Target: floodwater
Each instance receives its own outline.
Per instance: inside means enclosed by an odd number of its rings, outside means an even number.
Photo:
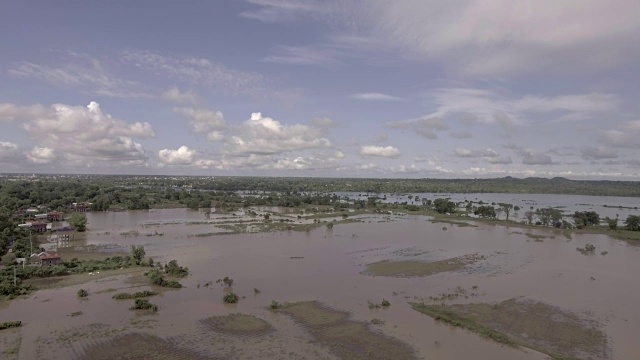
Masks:
[[[546,303],[599,323],[608,338],[607,359],[634,359],[640,351],[636,330],[640,327],[640,313],[636,311],[640,298],[637,276],[640,272],[640,248],[602,235],[572,235],[570,239],[551,229],[526,229],[477,223],[478,227],[462,227],[432,223],[424,216],[360,216],[363,222],[338,225],[331,229],[322,227],[306,232],[288,231],[273,233],[218,235],[198,237],[194,234],[214,232],[217,226],[208,222],[204,213],[185,209],[167,209],[121,213],[89,213],[87,239],[73,245],[115,245],[126,252],[131,244],[144,245],[147,255],[161,261],[174,259],[190,269],[191,275],[179,281],[186,287],[178,290],[154,289],[162,292],[149,300],[160,307],[157,315],[129,311],[132,301],[116,301],[111,298],[115,292],[150,289],[142,281],[122,276],[59,289],[37,291],[29,297],[0,307],[0,322],[21,320],[24,326],[17,330],[3,330],[3,335],[21,336],[19,359],[84,358],[115,338],[119,348],[127,348],[126,335],[158,342],[157,348],[170,348],[188,358],[334,359],[336,355],[326,346],[314,340],[313,335],[287,315],[266,310],[273,299],[279,302],[317,301],[325,306],[351,314],[351,321],[368,322],[375,318],[384,321],[383,325],[369,325],[370,330],[401,342],[414,349],[417,359],[546,359],[545,355],[529,350],[506,347],[464,330],[440,323],[411,309],[408,303],[453,292],[458,287],[470,290],[476,286],[477,298],[458,297],[450,303],[484,302],[491,303],[520,298]],[[424,277],[382,277],[363,274],[368,264],[383,260],[413,260],[436,261],[470,254],[482,255],[483,259],[460,271],[440,273]],[[212,331],[201,324],[203,319],[234,313],[251,314],[269,323],[275,330],[266,335],[243,337]],[[222,304],[225,289],[214,282],[226,276],[234,278],[233,291],[242,298],[237,305]],[[575,249],[588,243],[596,245],[594,255],[584,255]],[[391,302],[389,308],[369,309],[368,302],[380,303],[384,298]],[[89,289],[89,299],[77,299],[76,294],[79,288]],[[135,343],[131,341],[132,353],[142,358],[150,356],[134,352]],[[535,239],[525,233],[547,237]],[[247,220],[242,214],[234,219]]]

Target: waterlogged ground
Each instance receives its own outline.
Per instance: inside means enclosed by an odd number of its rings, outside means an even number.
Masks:
[[[1,330],[0,359],[108,359],[115,358],[164,359],[334,359],[338,358],[495,359],[546,359],[548,355],[523,347],[511,347],[436,320],[411,308],[411,303],[448,307],[502,332],[514,333],[519,340],[527,339],[538,348],[552,346],[552,350],[581,358],[604,359],[634,359],[640,351],[636,333],[640,325],[640,314],[635,310],[640,299],[637,275],[640,271],[640,248],[600,235],[570,235],[552,230],[513,228],[476,223],[477,228],[431,222],[425,217],[401,215],[354,215],[360,222],[340,224],[328,230],[325,226],[271,232],[210,235],[225,230],[213,222],[258,221],[241,213],[213,215],[207,220],[204,213],[180,209],[145,212],[89,214],[90,230],[84,240],[78,240],[65,250],[74,255],[88,248],[112,252],[126,251],[131,244],[144,245],[147,255],[162,261],[174,259],[191,270],[191,276],[181,280],[185,288],[168,290],[149,287],[139,273],[122,273],[112,277],[102,274],[86,275],[84,285],[71,281],[65,287],[40,290],[27,298],[0,305],[0,322],[22,320],[21,329]],[[159,294],[148,299],[160,307],[157,313],[129,310],[134,300],[112,300],[114,293],[156,290]],[[567,322],[560,345],[542,337],[540,315],[549,321]],[[241,297],[238,305],[223,304],[222,297],[229,290],[215,281],[226,276],[234,278],[233,291]],[[271,220],[294,225],[313,224],[313,219],[298,218],[296,213],[282,216],[271,214]],[[593,254],[586,255],[576,250],[589,243],[597,246]],[[88,299],[78,299],[76,293],[81,287],[89,291]],[[585,332],[592,337],[586,345],[576,339]],[[268,308],[273,300],[285,305],[274,311]],[[319,220],[342,220],[340,215]],[[505,311],[491,312],[502,305]],[[513,311],[513,316],[496,316]],[[379,306],[386,299],[391,306]],[[507,324],[512,317],[517,326]]]

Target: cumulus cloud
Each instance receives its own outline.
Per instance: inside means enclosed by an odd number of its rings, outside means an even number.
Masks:
[[[600,132],[598,136],[599,142],[606,146],[614,148],[633,148],[637,149],[640,148],[640,120],[633,121],[628,121],[617,128]]]
[[[16,157],[19,151],[18,150],[19,148],[17,144],[11,142],[1,141],[0,142],[0,161],[5,161],[10,160]]]
[[[519,153],[522,157],[522,163],[526,165],[549,165],[553,164],[552,158],[548,155],[528,148],[526,149],[519,150]]]
[[[332,119],[325,117],[318,117],[320,118],[315,118],[311,120],[311,125],[312,125],[319,128],[329,128],[335,126],[336,126],[336,124]]]
[[[182,107],[175,107],[173,110],[187,118],[190,131],[197,135],[204,136],[211,141],[217,141],[222,140],[224,136],[221,131],[225,128],[226,125],[223,113],[219,111],[214,111],[202,108]]]
[[[618,157],[618,153],[615,149],[611,149],[600,146],[596,147],[589,147],[582,149],[581,153],[582,157],[586,160],[596,160],[609,159],[613,159]]]
[[[361,146],[360,150],[360,154],[364,156],[375,156],[380,157],[395,158],[401,155],[400,151],[396,148],[392,146],[379,146],[367,145],[365,146]]]
[[[26,154],[28,160],[36,164],[47,164],[52,162],[56,157],[53,149],[46,147],[41,147],[35,146],[31,151]]]
[[[161,94],[163,100],[180,104],[189,104],[193,105],[199,102],[199,97],[194,93],[192,91],[182,92],[176,87],[172,87],[166,91]]]
[[[158,152],[158,155],[161,162],[168,165],[188,165],[192,164],[195,160],[197,153],[186,146],[182,146],[175,150],[167,149],[163,149]]]
[[[395,96],[386,94],[373,92],[374,93],[360,93],[352,94],[350,97],[354,99],[369,101],[386,101],[384,102],[393,101],[403,101],[404,99],[400,97]]]
[[[0,121],[13,121],[17,119],[29,119],[38,117],[45,116],[47,111],[44,107],[38,104],[29,106],[21,106],[9,103],[0,103]]]
[[[148,138],[156,136],[152,127],[148,122],[128,123],[114,118],[102,111],[98,103],[92,101],[87,107],[55,104],[48,108],[33,112],[31,107],[27,107],[15,117],[25,120],[23,128],[42,145],[29,153],[31,161],[37,163],[49,163],[53,158],[54,153],[71,164],[79,166],[127,164],[142,164],[146,162],[147,157],[141,144],[135,142],[132,138]]]
[[[287,125],[268,117],[263,117],[261,113],[253,113],[250,119],[242,123],[240,126],[230,129],[231,134],[225,144],[224,149],[226,153],[236,155],[260,154],[264,155],[277,154],[290,151],[321,148],[324,148],[332,146],[331,142],[324,137],[325,129],[316,126],[297,124]]]

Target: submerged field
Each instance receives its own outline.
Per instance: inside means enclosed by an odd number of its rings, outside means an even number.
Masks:
[[[564,234],[548,229],[531,229],[452,219],[447,224],[430,222],[430,218],[399,213],[390,214],[354,213],[345,218],[339,214],[283,212],[272,208],[256,210],[256,216],[244,213],[210,215],[185,209],[162,209],[125,213],[89,213],[90,231],[61,252],[70,256],[94,258],[126,253],[131,245],[144,245],[148,257],[164,263],[174,259],[191,270],[189,276],[179,279],[184,288],[169,289],[151,285],[138,268],[37,280],[40,290],[11,302],[0,303],[0,322],[22,320],[21,328],[0,330],[0,359],[64,358],[69,359],[284,359],[423,359],[544,359],[550,357],[588,359],[632,359],[640,350],[636,337],[640,316],[635,310],[640,300],[640,289],[634,285],[640,269],[640,248],[601,234]],[[158,306],[157,312],[130,309],[134,299],[116,300],[114,294],[152,294],[144,298]],[[222,299],[231,292],[237,295],[237,303],[225,304]],[[88,290],[86,299],[76,296],[80,288]],[[580,252],[588,243],[596,248],[591,252]],[[217,281],[226,277],[234,281],[230,284]]]

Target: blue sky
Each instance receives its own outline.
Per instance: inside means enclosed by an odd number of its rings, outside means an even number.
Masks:
[[[0,7],[0,155],[0,172],[383,177],[525,177],[529,176],[637,180],[640,175],[640,45],[640,1],[474,1],[386,0],[320,1],[291,0],[205,1],[4,1]]]

